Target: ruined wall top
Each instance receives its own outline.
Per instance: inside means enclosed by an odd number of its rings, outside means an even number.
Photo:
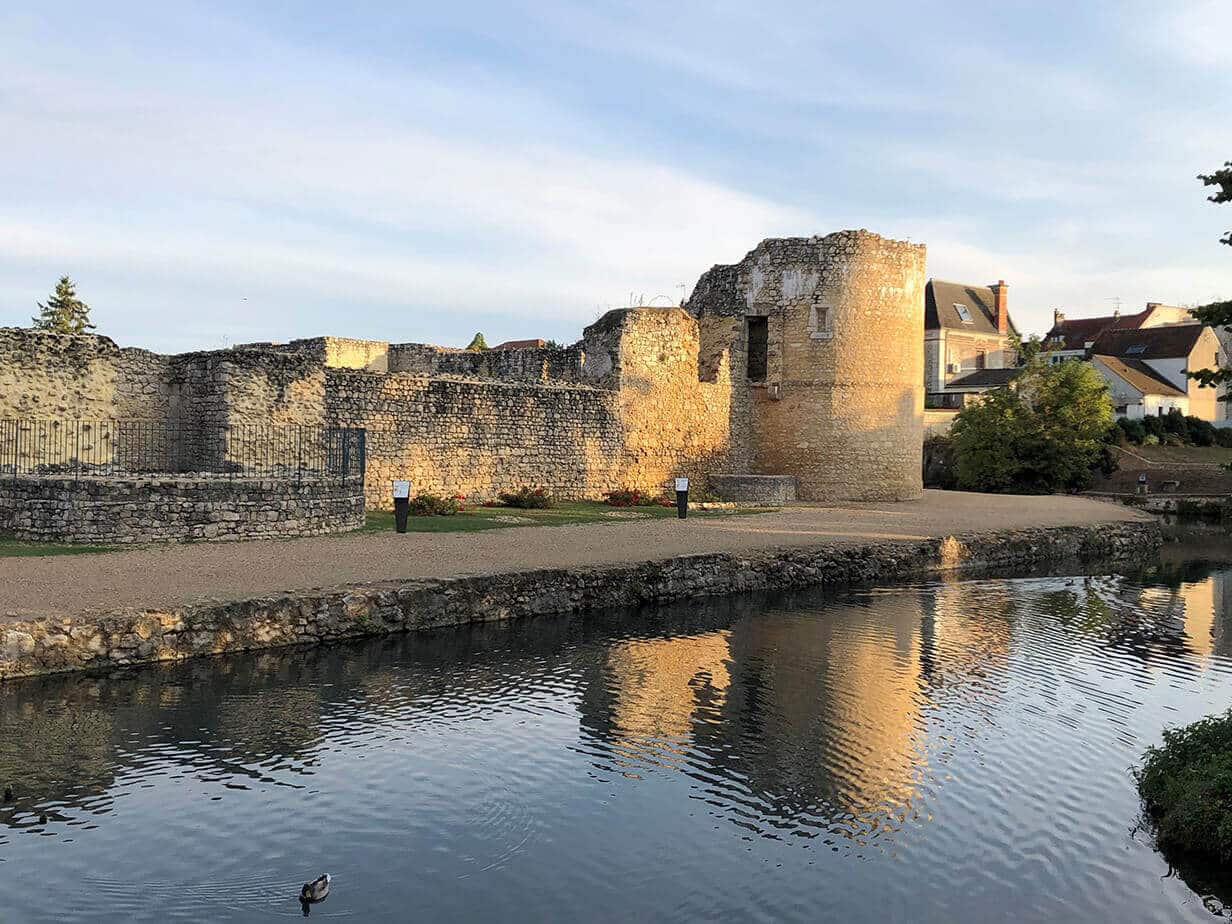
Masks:
[[[888,258],[918,261],[922,271],[926,250],[925,245],[887,238],[861,228],[805,237],[771,238],[763,240],[737,264],[717,264],[702,275],[684,306],[695,318],[704,315],[742,315],[752,310],[767,281],[766,274],[776,270],[789,270],[780,280],[776,297],[791,298],[803,295],[817,283],[818,277],[809,275],[809,266],[816,266],[818,270],[830,269],[845,260],[870,259],[877,261]]]

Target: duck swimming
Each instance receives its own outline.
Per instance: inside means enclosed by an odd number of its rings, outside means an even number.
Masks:
[[[307,904],[316,903],[322,901],[328,896],[331,880],[330,874],[325,873],[312,882],[303,884],[300,895],[300,901]]]

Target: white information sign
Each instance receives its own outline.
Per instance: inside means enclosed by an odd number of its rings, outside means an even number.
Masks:
[[[689,486],[689,478],[675,478],[675,490],[678,492],[687,491]]]
[[[393,496],[395,499],[400,498],[409,498],[410,488],[410,482],[406,480],[396,480],[392,482],[393,488]]]

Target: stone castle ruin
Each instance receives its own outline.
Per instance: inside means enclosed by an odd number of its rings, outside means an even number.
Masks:
[[[921,494],[924,266],[925,246],[888,240],[866,231],[844,231],[821,237],[766,240],[737,264],[709,269],[683,307],[609,310],[572,346],[470,352],[427,345],[326,337],[169,356],[116,345],[106,337],[0,328],[0,421],[91,419],[167,422],[203,437],[254,424],[362,428],[366,435],[365,499],[371,507],[390,507],[390,481],[408,478],[414,490],[484,499],[524,486],[543,486],[562,498],[595,498],[620,487],[662,492],[673,477],[688,476],[700,483],[757,491],[758,475],[793,480],[803,500],[910,499]],[[0,448],[0,483],[6,465]]]

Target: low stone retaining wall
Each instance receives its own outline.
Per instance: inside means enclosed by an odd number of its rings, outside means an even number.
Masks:
[[[364,524],[364,498],[361,484],[343,485],[339,479],[308,478],[283,480],[197,476],[75,478],[68,476],[0,478],[0,534],[25,540],[77,543],[120,544],[199,540],[213,541],[310,536],[356,530]]]
[[[797,501],[797,482],[794,476],[785,476],[741,474],[710,474],[709,479],[711,488],[724,500],[763,506],[781,506]]]
[[[1139,560],[1155,555],[1162,540],[1157,522],[1139,522],[994,533],[914,541],[887,541],[865,546],[794,548],[740,555],[719,553],[595,569],[559,570],[380,583],[297,592],[233,602],[211,602],[170,610],[0,622],[0,679],[64,671],[191,658],[241,650],[304,644],[537,615],[557,614],[757,590],[894,581],[945,572],[965,574],[1030,568],[1055,561]]]

